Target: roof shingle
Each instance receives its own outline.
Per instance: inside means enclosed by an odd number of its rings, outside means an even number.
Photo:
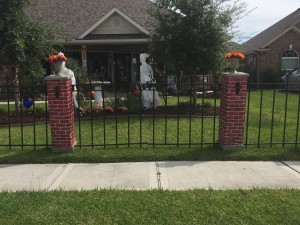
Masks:
[[[155,4],[149,0],[75,0],[41,0],[36,7],[30,7],[27,11],[28,15],[33,18],[37,18],[42,15],[47,21],[60,26],[70,33],[72,38],[76,39],[104,16],[113,8],[117,8],[124,13],[138,24],[140,25],[150,32],[153,30],[152,25],[152,18],[149,13],[155,6]]]
[[[279,36],[300,21],[300,8],[295,11],[278,22],[268,28],[249,40],[243,44],[244,51],[245,53],[254,51],[261,48],[266,48],[267,46],[266,45],[270,43],[275,38]]]

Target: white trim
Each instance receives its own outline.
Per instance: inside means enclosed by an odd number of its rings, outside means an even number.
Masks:
[[[112,14],[116,12],[117,13],[129,22],[134,26],[144,33],[148,35],[151,33],[145,29],[140,25],[133,20],[124,13],[118,9],[116,8],[114,8],[111,10],[106,14],[99,20],[89,28],[82,34],[78,37],[78,39],[82,39],[96,28],[112,15]]]
[[[291,51],[291,50],[295,52],[297,55],[297,57],[281,57],[284,58],[299,58],[299,56],[298,52],[294,49],[293,48],[291,49],[287,49],[282,52],[285,53],[287,51]]]
[[[299,59],[299,57],[280,57],[283,59]]]
[[[248,52],[244,52],[243,51],[244,55],[257,54],[258,53],[270,51],[270,49],[266,49],[260,48],[259,49],[247,51]]]
[[[262,47],[265,48],[271,44],[284,35],[288,32],[292,30],[294,30],[298,33],[300,34],[300,30],[294,26],[292,26],[290,27],[284,31],[280,34],[278,35]]]
[[[294,26],[299,23],[300,23],[300,19],[297,20],[297,21],[292,24],[292,26]]]
[[[251,50],[243,52],[245,54],[243,55],[255,54],[255,50]]]
[[[296,32],[300,34],[300,29],[294,26],[291,27],[296,31]]]
[[[270,49],[262,48],[260,48],[255,51],[257,52],[265,52],[270,51]]]
[[[81,40],[75,39],[77,40],[72,40],[67,42],[63,40],[60,41],[60,43],[64,43],[65,45],[76,44],[147,44],[151,41],[148,39],[112,39],[94,40],[85,40],[79,39]]]

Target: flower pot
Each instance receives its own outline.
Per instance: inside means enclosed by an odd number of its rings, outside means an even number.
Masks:
[[[230,66],[231,68],[230,73],[237,73],[237,70],[239,66],[239,59],[237,58],[233,58],[229,59],[230,61]]]

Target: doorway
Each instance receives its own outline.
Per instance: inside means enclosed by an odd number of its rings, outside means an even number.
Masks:
[[[89,52],[87,55],[88,61],[87,59],[88,65],[87,64],[88,73],[89,75],[92,80],[99,81],[105,81],[109,80],[108,71],[108,53],[106,52]]]
[[[132,67],[131,62],[131,53],[115,53],[113,54],[114,70],[114,85],[117,90],[124,90],[128,89],[128,84],[132,83],[131,82],[131,71]]]

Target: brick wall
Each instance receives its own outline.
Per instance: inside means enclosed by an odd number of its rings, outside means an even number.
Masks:
[[[228,73],[224,73],[222,76],[222,82],[220,104],[219,135],[219,139],[220,145],[223,150],[239,150],[243,148],[243,141],[244,125],[245,117],[246,101],[247,83],[247,79],[249,75],[244,73],[238,73],[232,74]],[[236,91],[237,87],[241,87],[238,93]]]
[[[73,150],[75,143],[76,143],[74,125],[74,106],[72,93],[71,86],[71,77],[65,77],[49,76],[45,78],[47,85],[49,111],[51,128],[52,144],[52,151],[68,151]]]
[[[259,71],[262,72],[266,70],[271,69],[276,73],[281,73],[281,59],[282,55],[285,50],[289,49],[289,46],[292,45],[294,50],[298,52],[299,55],[300,53],[300,34],[293,30],[291,30],[279,38],[268,46],[266,48],[271,50],[269,51],[264,53],[260,53],[260,66]]]

